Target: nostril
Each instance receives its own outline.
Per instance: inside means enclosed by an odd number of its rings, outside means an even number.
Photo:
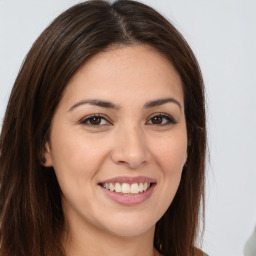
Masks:
[[[121,164],[126,164],[126,162],[121,160],[117,162]]]

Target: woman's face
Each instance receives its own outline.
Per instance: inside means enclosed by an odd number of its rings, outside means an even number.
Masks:
[[[122,236],[137,236],[154,230],[154,226],[168,208],[172,201],[179,185],[183,166],[187,157],[187,138],[186,123],[184,113],[184,104],[181,79],[171,63],[148,45],[115,47],[90,58],[72,78],[68,84],[61,101],[56,111],[51,125],[50,138],[45,147],[46,166],[53,166],[62,192],[62,204],[65,217],[71,230],[83,229],[92,231],[96,230]]]

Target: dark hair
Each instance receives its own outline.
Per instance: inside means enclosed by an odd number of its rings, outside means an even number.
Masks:
[[[183,170],[180,185],[172,203],[161,219],[157,222],[155,231],[154,246],[158,251],[166,256],[188,256],[202,255],[201,251],[196,248],[196,239],[198,235],[200,216],[204,217],[204,192],[206,139],[204,89],[201,73],[196,59],[192,51],[180,33],[163,17],[157,12],[144,4],[128,0],[117,1],[112,4],[100,0],[84,2],[69,9],[56,18],[34,43],[25,60],[14,85],[7,108],[2,128],[0,140],[1,160],[0,164],[1,168],[0,204],[1,208],[1,229],[0,252],[6,256],[34,256],[65,255],[61,242],[64,222],[60,194],[60,189],[53,169],[42,167],[41,160],[44,144],[48,137],[49,129],[53,116],[68,82],[78,69],[92,56],[112,46],[119,45],[146,44],[151,46],[169,59],[176,69],[182,79],[184,96],[185,112],[189,143],[187,163]]]

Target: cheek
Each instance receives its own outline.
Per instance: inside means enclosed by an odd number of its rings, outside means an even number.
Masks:
[[[67,129],[59,130],[52,131],[52,145],[51,156],[53,161],[53,165],[56,166],[71,167],[71,166],[83,169],[86,168],[88,171],[88,165],[97,165],[100,161],[101,156],[104,154],[104,149],[101,144],[99,140],[94,140],[89,138],[85,135],[80,132],[76,132],[72,131],[70,133]]]
[[[85,136],[78,133],[73,132],[69,132],[66,130],[59,129],[52,132],[51,149],[51,156],[53,165],[58,181],[63,192],[68,189],[74,190],[79,193],[82,191],[77,191],[84,187],[85,183],[89,186],[100,167],[105,155],[104,150],[98,143],[89,139]]]
[[[187,140],[186,133],[177,133],[163,140],[159,140],[158,144],[159,146],[155,148],[154,153],[153,153],[156,160],[157,164],[160,168],[161,172],[161,182],[159,185],[160,197],[162,199],[160,203],[159,209],[163,209],[163,212],[165,212],[171,203],[175,195],[177,190],[180,183],[183,167],[186,161],[187,155]]]
[[[182,172],[186,159],[186,149],[181,148],[177,147],[165,146],[167,147],[162,147],[162,150],[158,152],[159,156],[159,164],[161,167],[163,178],[163,187],[166,193],[175,194],[180,182]]]
[[[85,201],[95,196],[91,188],[94,181],[94,178],[100,167],[104,153],[102,148],[89,140],[85,136],[70,134],[66,131],[61,131],[59,128],[58,132],[52,132],[52,149],[51,154],[54,170],[62,192],[63,202],[63,206],[66,210],[70,208],[75,209],[79,212],[77,205],[83,205]]]
[[[152,147],[153,149],[153,154],[155,158],[157,163],[161,168],[165,176],[167,175],[171,175],[180,174],[185,163],[187,158],[187,139],[186,132],[176,132],[178,133],[173,133],[172,135],[165,138],[159,139],[157,142],[158,147]]]

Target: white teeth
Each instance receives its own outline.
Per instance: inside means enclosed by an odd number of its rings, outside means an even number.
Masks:
[[[115,186],[115,191],[119,193],[122,192],[122,188],[120,184],[118,183],[116,183]]]
[[[139,192],[139,187],[137,183],[135,183],[131,185],[130,193],[131,192],[133,194],[138,194]]]
[[[113,192],[116,191],[114,192],[125,194],[136,194],[141,193],[145,191],[150,187],[150,183],[134,183],[130,184],[126,183],[119,184],[121,183],[105,183],[103,184],[102,184],[104,188]]]
[[[130,185],[126,183],[123,183],[122,186],[122,193],[126,194],[130,193]]]
[[[104,188],[109,189],[109,184],[108,183],[104,183],[103,186]]]
[[[115,189],[114,185],[111,183],[109,185],[109,189],[110,191],[114,191]]]
[[[143,192],[143,187],[144,189],[143,183],[140,183],[139,186],[139,192]]]

